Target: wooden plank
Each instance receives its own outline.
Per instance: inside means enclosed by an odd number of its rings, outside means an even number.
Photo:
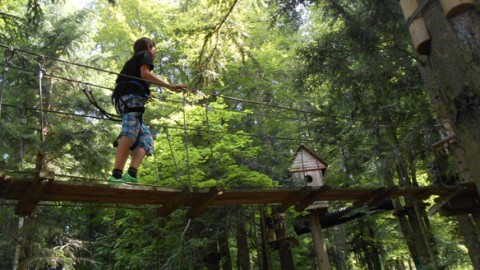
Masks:
[[[277,207],[276,211],[277,213],[281,213],[287,210],[287,209],[303,199],[311,192],[313,188],[309,186],[305,186],[300,190],[290,195],[285,200],[281,202],[281,205]]]
[[[428,210],[428,214],[431,216],[438,212],[443,206],[460,192],[458,189],[456,192],[453,192],[448,195],[444,197],[440,197],[440,200],[429,209]]]
[[[50,201],[80,202],[97,203],[115,203],[119,204],[160,205],[172,204],[177,199],[183,200],[180,206],[201,208],[198,204],[203,204],[211,206],[266,205],[278,205],[281,211],[297,203],[296,209],[303,210],[316,200],[327,201],[348,201],[367,202],[373,204],[377,203],[383,197],[393,198],[410,196],[417,198],[434,195],[445,196],[457,190],[476,192],[476,188],[474,183],[463,184],[457,187],[398,187],[386,188],[383,195],[379,190],[384,189],[362,188],[323,187],[319,189],[312,188],[303,190],[299,188],[266,188],[225,189],[223,195],[210,198],[206,189],[190,193],[190,198],[182,198],[182,190],[155,186],[141,185],[112,185],[87,182],[63,181],[56,180],[52,182],[42,195],[41,201]],[[11,178],[7,174],[0,183],[0,198],[10,200],[21,200],[30,188],[33,180],[24,178]]]
[[[197,217],[203,213],[211,204],[211,202],[219,196],[223,195],[225,190],[226,189],[222,186],[217,186],[210,188],[210,190],[199,199],[192,208],[186,215],[187,218],[193,218]]]
[[[299,212],[304,210],[315,201],[317,200],[320,195],[329,189],[328,187],[324,186],[321,187],[312,191],[295,206],[295,210]],[[323,197],[322,200],[325,200]]]
[[[185,204],[188,200],[189,201],[192,196],[192,190],[189,188],[185,188],[174,199],[169,201],[162,206],[162,207],[157,210],[157,214],[159,217],[163,217],[168,215]]]
[[[43,179],[39,178],[38,180],[34,180],[26,191],[22,196],[17,204],[15,208],[15,214],[20,215],[31,215],[37,205],[41,200],[45,192],[52,183],[54,179]]]

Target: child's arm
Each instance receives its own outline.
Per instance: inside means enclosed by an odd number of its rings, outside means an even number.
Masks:
[[[174,92],[181,92],[181,90],[188,87],[188,86],[183,84],[173,85],[161,80],[154,75],[151,71],[149,66],[147,65],[142,65],[140,70],[142,78],[151,82],[159,86],[164,87]]]

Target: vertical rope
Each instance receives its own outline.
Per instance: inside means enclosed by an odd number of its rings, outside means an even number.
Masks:
[[[302,142],[301,129],[301,120],[299,114],[299,112],[296,112],[297,120],[297,125],[299,141]],[[300,151],[300,155],[302,166],[302,172],[303,180],[303,184],[306,185],[305,172],[305,168],[303,156],[303,151]],[[303,145],[303,143],[300,144]]]
[[[41,139],[40,156],[41,160],[39,160],[39,164],[36,164],[41,167],[37,169],[41,169],[43,167],[45,158],[44,159],[45,153],[45,127],[43,107],[43,91],[42,87],[43,71],[44,62],[45,58],[41,56],[39,65],[38,74],[38,82],[39,86],[38,88],[39,98],[39,102],[40,108],[39,106],[40,116],[40,133]]]
[[[14,54],[13,48],[9,48],[8,50],[5,50],[5,60],[4,65],[3,72],[0,84],[0,119],[1,117],[2,112],[3,96],[3,90],[10,64],[11,64],[10,60],[13,58]],[[9,54],[10,52],[10,56]]]
[[[215,159],[213,150],[212,145],[211,131],[210,128],[208,113],[209,113],[209,103],[207,98],[205,108],[205,113],[207,128],[208,140],[210,151],[211,158],[213,163],[213,167],[216,167],[216,159]],[[215,169],[214,174],[215,180],[218,186],[219,183],[218,180],[218,176]]]
[[[175,178],[178,180],[176,181],[180,181],[178,173],[179,173],[179,170],[176,159],[174,155],[173,147],[172,147],[170,135],[167,127],[165,125],[163,128],[166,135],[167,140],[169,145],[170,150],[173,162],[174,162],[175,168],[176,169]]]
[[[21,127],[20,132],[19,141],[20,147],[19,151],[20,163],[20,170],[23,170],[23,134],[22,130],[23,130]],[[18,108],[20,120],[21,125],[22,125],[26,124],[25,113],[25,111],[23,107],[20,107]]]
[[[186,103],[187,101],[186,96],[186,92],[184,92],[183,97],[182,107],[183,109],[183,117],[184,139],[186,155],[187,170],[188,182],[188,186],[191,187],[191,183],[190,166],[189,157],[188,138],[188,134],[186,120]]]
[[[308,112],[303,112],[304,117],[305,121],[305,125],[307,134],[309,140],[311,140],[311,150],[315,151],[314,139],[313,141],[312,135],[310,131],[310,125],[308,116]]]

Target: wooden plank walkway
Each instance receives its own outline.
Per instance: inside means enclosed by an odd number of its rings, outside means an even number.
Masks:
[[[219,187],[197,190],[164,188],[155,186],[129,185],[115,185],[104,183],[94,183],[75,181],[58,181],[37,177],[35,179],[15,178],[0,175],[0,199],[18,201],[16,208],[16,213],[22,215],[29,215],[40,201],[65,202],[109,203],[147,205],[159,205],[158,215],[164,216],[179,208],[190,208],[189,217],[199,216],[207,208],[213,206],[266,205],[278,205],[278,209],[285,210],[292,206],[298,211],[302,211],[314,201],[351,201],[354,205],[371,204],[380,198],[396,198],[404,196],[412,197],[417,200],[423,200],[435,195],[443,197],[453,193],[458,193],[464,191],[476,191],[473,183],[455,187],[407,187],[385,188],[339,188],[326,186],[319,188],[280,188],[264,189],[260,188],[234,189]]]

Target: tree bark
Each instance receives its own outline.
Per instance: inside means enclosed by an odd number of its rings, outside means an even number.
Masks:
[[[286,241],[278,248],[280,260],[282,270],[294,270],[295,268],[292,254],[291,249],[291,245]],[[286,228],[285,219],[285,214],[281,213],[273,214],[275,221],[276,226],[275,231],[277,240],[285,239],[288,237]]]
[[[219,247],[221,259],[222,270],[231,270],[232,268],[232,264],[228,239],[228,231],[224,229],[221,233],[219,241]]]
[[[347,240],[344,226],[345,225],[341,224],[336,226],[335,225],[334,236],[338,257],[337,255],[338,259],[336,266],[339,270],[345,270],[349,269],[347,260],[348,256],[348,251]]]
[[[468,215],[460,215],[456,217],[460,227],[460,231],[463,237],[464,242],[468,250],[468,253],[472,262],[474,269],[480,269],[480,245],[476,231],[475,225],[473,223],[471,219]]]
[[[429,96],[434,108],[441,120],[449,120],[456,137],[456,143],[452,150],[457,160],[459,171],[464,172],[462,181],[474,181],[480,194],[480,157],[477,153],[480,153],[480,130],[477,126],[480,122],[480,76],[478,76],[480,69],[480,16],[477,10],[473,9],[448,19],[444,14],[438,1],[432,1],[423,12],[423,16],[432,40],[430,53],[419,66],[422,75],[428,90]]]
[[[261,250],[262,260],[261,269],[265,270],[269,270],[272,269],[270,257],[270,251],[268,245],[269,240],[268,238],[268,234],[266,222],[266,217],[264,208],[260,208],[260,212],[261,226]]]

